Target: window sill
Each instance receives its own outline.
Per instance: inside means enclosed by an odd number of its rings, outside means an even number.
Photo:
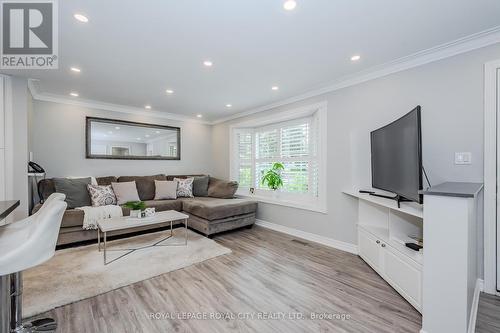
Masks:
[[[237,192],[236,196],[238,197],[255,200],[259,202],[276,205],[284,206],[298,209],[305,210],[322,213],[323,214],[327,214],[327,209],[317,204],[306,204],[294,201],[289,201],[281,199],[277,199],[263,196],[256,195],[252,195],[238,194]]]

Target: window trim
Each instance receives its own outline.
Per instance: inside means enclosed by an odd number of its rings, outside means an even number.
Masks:
[[[317,161],[319,168],[318,198],[314,202],[306,203],[301,200],[290,200],[286,194],[283,198],[274,195],[250,194],[244,189],[239,189],[236,195],[247,198],[252,198],[258,201],[266,203],[285,206],[319,212],[327,214],[327,180],[326,176],[327,172],[327,101],[323,102],[317,103],[289,110],[285,110],[268,115],[260,116],[247,120],[236,123],[230,124],[229,164],[230,180],[238,180],[238,172],[234,169],[239,167],[239,161],[234,158],[237,154],[237,145],[235,141],[236,133],[246,131],[253,133],[254,128],[259,127],[275,126],[281,123],[316,115],[318,123]],[[252,141],[252,163],[255,164],[255,143]]]

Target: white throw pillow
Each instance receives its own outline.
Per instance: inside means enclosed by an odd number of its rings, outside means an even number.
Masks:
[[[174,180],[175,181],[163,181],[155,180],[155,195],[154,200],[160,200],[177,199],[177,190],[178,182]]]
[[[117,201],[115,194],[111,185],[106,185],[104,186],[88,184],[87,187],[91,200],[93,208],[94,207],[109,205],[116,205]]]
[[[189,178],[183,179],[177,178],[173,178],[175,179],[173,180],[178,182],[177,191],[177,197],[194,197],[193,194],[193,186],[194,178]]]
[[[117,199],[117,205],[121,205],[131,201],[140,201],[135,180],[130,182],[112,182],[111,184],[115,195]]]

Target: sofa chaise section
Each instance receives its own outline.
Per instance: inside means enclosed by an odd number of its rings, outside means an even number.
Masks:
[[[257,208],[257,204],[255,201],[243,199],[225,199],[206,197],[201,197],[197,198],[183,200],[183,211],[190,216],[189,222],[191,227],[208,236],[221,232],[247,226],[252,226],[255,222],[255,215]]]

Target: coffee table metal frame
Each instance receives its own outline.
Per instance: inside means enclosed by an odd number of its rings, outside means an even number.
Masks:
[[[101,231],[101,228],[99,224],[97,229],[98,243],[98,251],[101,252],[101,232],[103,235],[103,257],[104,265],[109,264],[134,252],[139,250],[159,246],[166,246],[164,247],[173,246],[187,246],[188,232],[188,217],[180,220],[174,220],[157,223],[159,224],[166,223],[170,222],[170,227],[168,236],[165,237],[160,240],[148,245],[142,246],[135,248],[107,249],[107,231]],[[184,225],[185,233],[185,238],[184,243],[176,244],[160,244],[163,242],[173,237],[173,221],[183,221]],[[107,251],[127,251],[127,252],[107,262]],[[133,227],[138,227],[137,225]]]

